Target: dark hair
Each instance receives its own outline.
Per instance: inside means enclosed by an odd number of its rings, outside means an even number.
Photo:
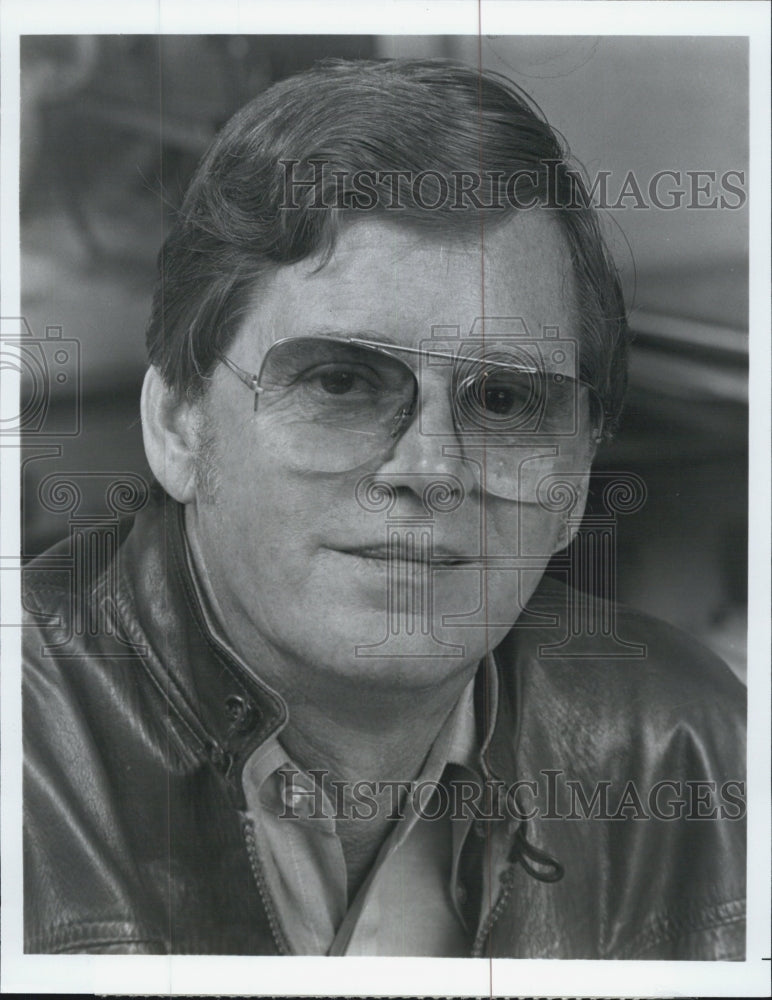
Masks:
[[[158,260],[159,276],[146,338],[150,362],[158,367],[168,387],[193,398],[204,391],[219,354],[228,348],[253,300],[260,276],[317,252],[331,253],[340,222],[365,207],[411,224],[446,228],[489,222],[494,225],[530,200],[555,212],[562,225],[574,268],[580,318],[580,375],[596,387],[605,407],[607,433],[615,428],[626,385],[627,324],[620,284],[579,171],[572,169],[561,140],[526,94],[500,75],[443,60],[333,61],[279,82],[242,108],[219,133],[200,163]],[[433,203],[465,172],[480,181],[473,195]],[[428,185],[406,185],[394,210],[394,179],[389,170],[421,174]],[[352,187],[351,179],[368,174],[369,204]]]

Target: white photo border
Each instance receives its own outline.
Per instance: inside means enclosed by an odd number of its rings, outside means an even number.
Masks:
[[[19,37],[25,34],[293,34],[301,24],[304,34],[470,35],[483,34],[542,35],[747,35],[750,45],[750,200],[750,428],[749,615],[748,932],[746,962],[632,962],[487,959],[409,959],[44,955],[24,955],[22,946],[21,757],[20,641],[18,628],[2,629],[2,937],[2,986],[3,992],[334,995],[656,995],[767,996],[769,987],[770,887],[770,580],[770,492],[769,105],[769,5],[751,2],[521,2],[461,0],[446,2],[331,2],[327,0],[220,0],[216,3],[178,0],[135,0],[122,6],[82,0],[62,4],[52,0],[4,0],[0,9],[1,121],[2,259],[0,316],[20,316],[19,201]],[[0,553],[19,552],[19,451],[7,436],[0,451],[3,515],[0,527]],[[4,623],[20,621],[18,572],[0,572],[0,596]],[[0,415],[13,412],[19,381],[13,372],[1,371]],[[14,568],[4,559],[0,569]]]

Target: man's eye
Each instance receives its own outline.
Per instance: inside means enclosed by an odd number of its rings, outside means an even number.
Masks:
[[[341,395],[350,392],[355,385],[355,376],[350,372],[340,371],[342,372],[325,373],[319,377],[319,384],[325,392],[335,395]]]
[[[486,385],[482,397],[483,409],[495,415],[505,416],[519,409],[522,405],[522,397],[511,388],[493,384],[495,385]]]
[[[504,417],[518,414],[528,402],[528,387],[520,380],[494,374],[480,379],[474,389],[477,405],[482,412],[494,416]]]
[[[371,393],[377,390],[378,386],[375,376],[365,370],[346,367],[327,367],[323,369],[315,369],[305,373],[300,381],[309,388],[330,395],[341,396],[355,392],[364,393]]]

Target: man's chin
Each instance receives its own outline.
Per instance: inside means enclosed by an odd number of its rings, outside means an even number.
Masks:
[[[508,631],[508,626],[491,628],[479,622],[449,626],[417,615],[388,616],[382,612],[363,612],[350,616],[338,632],[329,629],[324,636],[326,648],[312,651],[309,661],[320,665],[325,662],[330,675],[345,676],[352,680],[364,680],[371,684],[418,689],[468,669],[479,662],[490,644],[497,645]]]

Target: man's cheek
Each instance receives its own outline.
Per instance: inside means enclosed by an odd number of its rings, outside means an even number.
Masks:
[[[566,517],[561,514],[544,510],[538,504],[522,504],[504,501],[497,501],[486,508],[484,543],[486,556],[495,557],[497,561],[509,559],[514,562],[523,558],[544,560],[545,565],[552,555],[570,541]]]

